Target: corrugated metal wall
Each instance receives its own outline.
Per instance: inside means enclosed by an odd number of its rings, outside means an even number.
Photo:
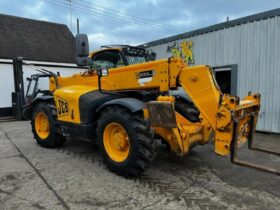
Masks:
[[[262,105],[257,130],[280,133],[280,16],[277,17],[251,22],[220,30],[199,35],[185,39],[193,42],[193,52],[195,65],[202,64],[207,64],[213,66],[217,66],[234,64],[238,64],[237,94],[242,97],[246,95],[248,91],[259,92],[262,94]],[[175,42],[180,43],[184,40],[179,40],[167,43],[150,47],[149,48],[157,53],[157,59],[165,58],[171,56],[167,51],[167,46]]]

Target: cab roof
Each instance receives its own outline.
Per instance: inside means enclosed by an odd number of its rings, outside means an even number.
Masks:
[[[139,47],[127,45],[103,45],[105,46],[101,46],[101,49],[90,52],[89,57],[91,57],[97,53],[104,51],[110,51],[108,50],[112,51],[111,50],[121,51],[126,48],[136,49],[141,50],[139,49],[144,50],[144,48],[143,47]]]
[[[90,52],[89,57],[91,57],[97,53],[104,51],[112,50],[116,50],[121,51],[122,48],[103,48],[105,49],[101,49]]]

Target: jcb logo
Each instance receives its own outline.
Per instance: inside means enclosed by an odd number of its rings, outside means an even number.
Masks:
[[[57,107],[58,114],[59,116],[66,115],[69,113],[69,109],[68,102],[62,99],[57,98],[59,99],[57,99],[58,103],[58,109]]]

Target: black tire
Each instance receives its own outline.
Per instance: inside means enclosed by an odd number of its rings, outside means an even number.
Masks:
[[[193,123],[200,122],[199,115],[200,114],[196,107],[195,107],[193,103],[182,101],[184,100],[176,99],[175,104],[175,110],[183,116],[188,120]]]
[[[43,147],[49,148],[53,148],[62,146],[65,142],[66,140],[67,139],[57,132],[56,124],[57,126],[56,119],[56,111],[55,107],[53,103],[38,103],[33,108],[31,124],[32,128],[32,132],[38,144]],[[42,112],[47,116],[49,125],[49,134],[46,139],[45,137],[44,139],[40,138],[36,131],[35,126],[35,121],[36,115],[41,112]]]
[[[153,138],[153,132],[147,122],[143,118],[142,114],[131,113],[127,110],[121,107],[115,106],[106,108],[102,113],[98,121],[97,131],[98,137],[98,143],[100,152],[103,158],[103,161],[111,171],[119,175],[127,177],[131,177],[140,176],[149,166],[154,158],[156,154],[156,143]],[[129,151],[128,156],[125,160],[121,162],[117,162],[111,159],[107,153],[104,146],[103,135],[105,128],[111,123],[117,123],[121,125],[125,130],[128,136],[129,140]]]

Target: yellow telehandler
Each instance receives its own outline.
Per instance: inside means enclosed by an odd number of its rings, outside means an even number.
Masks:
[[[172,151],[181,156],[188,154],[191,148],[198,144],[202,145],[208,143],[211,138],[214,142],[215,152],[225,157],[230,155],[233,162],[238,164],[278,173],[272,169],[238,160],[236,156],[237,146],[249,141],[249,145],[252,149],[252,139],[256,124],[260,107],[260,94],[250,94],[241,100],[235,96],[223,94],[216,82],[211,67],[204,65],[188,67],[181,59],[173,57],[167,59],[155,60],[155,54],[147,52],[144,48],[128,46],[105,46],[100,50],[89,54],[88,40],[86,34],[77,34],[76,39],[77,65],[88,67],[84,72],[66,78],[50,72],[45,72],[44,77],[49,77],[49,90],[41,91],[36,91],[36,84],[28,86],[35,88],[28,104],[23,111],[24,118],[31,119],[32,131],[38,144],[44,147],[57,147],[62,145],[68,136],[96,142],[103,158],[104,162],[111,171],[123,176],[140,176],[151,163],[156,154],[157,148],[155,138],[159,138],[167,143]],[[171,94],[179,88],[183,89],[182,94]],[[31,83],[38,80],[38,75],[30,79]]]

